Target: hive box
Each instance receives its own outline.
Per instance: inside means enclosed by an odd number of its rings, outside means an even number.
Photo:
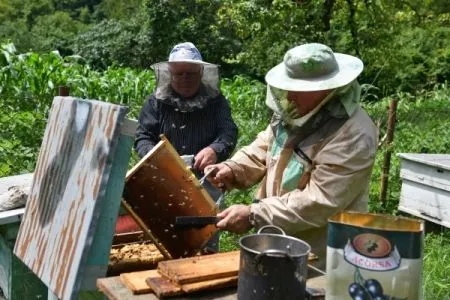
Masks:
[[[400,176],[402,180],[401,195],[400,194],[399,210],[441,225],[450,228],[450,154],[419,154],[401,153],[397,155],[401,158],[401,169]]]

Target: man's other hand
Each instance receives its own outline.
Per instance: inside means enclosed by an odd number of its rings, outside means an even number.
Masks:
[[[204,171],[205,167],[209,165],[215,164],[217,160],[217,156],[215,151],[210,147],[207,147],[203,149],[195,156],[194,161],[194,169],[201,171]]]

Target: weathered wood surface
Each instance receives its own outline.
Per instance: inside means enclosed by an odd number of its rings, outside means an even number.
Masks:
[[[166,291],[168,284],[160,279],[161,273],[167,275],[173,283],[172,286],[174,291],[188,293],[205,289],[221,287],[235,284],[237,279],[239,264],[239,251],[229,252],[174,260],[162,262],[159,262],[159,269],[136,272],[122,273],[120,277],[122,281],[133,293],[138,294],[148,293],[152,291],[145,280],[150,277],[155,278],[152,284],[158,287],[159,283],[166,285]],[[189,281],[193,283],[175,284],[180,278],[185,281]],[[312,276],[318,276],[311,269],[307,272]],[[309,261],[316,259],[316,255],[310,255]],[[159,288],[159,294],[164,295],[163,288]],[[169,288],[168,294],[171,293]]]
[[[433,166],[444,169],[450,171],[450,154],[430,154],[408,153],[399,153],[398,156],[404,159],[413,161],[421,163],[427,165]]]
[[[401,167],[400,176],[402,180],[402,184],[400,196],[399,210],[446,227],[450,227],[450,154],[418,154],[402,153],[398,155],[401,159]]]
[[[118,276],[114,277],[102,278],[97,280],[97,286],[99,290],[103,292],[108,299],[113,300],[155,300],[159,299],[154,293],[146,294],[134,295],[121,281]],[[236,287],[232,288],[226,288],[215,291],[211,291],[199,292],[191,294],[171,297],[170,299],[177,300],[186,300],[190,299],[205,300],[237,300],[236,291]]]
[[[79,272],[87,258],[97,223],[101,201],[105,194],[105,187],[108,181],[117,144],[120,127],[126,112],[126,107],[95,101],[89,101],[66,97],[55,97],[50,113],[35,171],[32,186],[14,250],[14,254],[18,256],[49,288],[59,299],[69,299],[75,296],[81,282]]]
[[[0,212],[0,225],[8,224],[13,223],[20,222],[23,216],[25,208],[18,208],[20,209],[16,209]]]
[[[151,287],[146,283],[146,279],[150,277],[155,277],[160,276],[159,272],[155,269],[151,270],[137,272],[125,273],[120,274],[120,278],[124,285],[128,287],[132,292],[134,294],[144,294],[152,292]]]
[[[115,277],[102,278],[97,280],[97,288],[105,294],[108,299],[113,300],[155,300],[159,299],[154,293],[135,295],[120,281],[119,276]],[[201,300],[237,300],[236,286],[229,288],[225,288],[213,291],[207,291],[173,297],[169,299],[178,300],[196,299]],[[313,278],[307,280],[307,288],[312,288],[323,291],[326,283],[326,279],[325,276],[321,276]],[[323,293],[319,293],[322,295],[310,299],[323,299]]]
[[[237,286],[238,276],[233,276],[222,278],[208,280],[184,284],[180,285],[163,276],[158,276],[148,277],[145,281],[151,288],[153,293],[157,295],[159,298],[164,297],[179,295],[189,294],[197,292],[217,289],[234,286]]]
[[[167,278],[162,276],[153,276],[155,277],[150,277],[146,279],[146,283],[151,287],[152,291],[158,298],[165,297],[174,296],[183,294],[183,292],[180,285],[178,285],[172,282]]]
[[[122,129],[119,141],[115,154],[111,171],[103,200],[100,206],[100,215],[95,230],[94,236],[87,259],[86,267],[82,274],[78,275],[82,277],[82,281],[81,290],[96,290],[96,279],[106,275],[109,261],[109,255],[111,250],[117,217],[119,213],[121,195],[123,191],[129,160],[131,156],[132,146],[134,140],[134,136],[125,136]]]
[[[158,263],[158,271],[163,275],[172,281],[181,284],[196,282],[226,277],[237,276],[239,271],[240,251],[232,251],[230,252],[226,252],[214,254],[173,260],[163,261]]]
[[[170,295],[174,295],[178,293],[190,293],[205,290],[225,287],[230,286],[236,286],[238,278],[238,276],[234,276],[197,282],[180,285],[169,282],[171,286],[167,286],[167,280],[163,279],[161,274],[156,269],[145,271],[128,273],[124,273],[119,276],[123,284],[134,294],[145,294],[153,292],[152,285],[156,286],[155,290],[159,290],[159,296],[163,295],[165,296]],[[161,286],[166,281],[166,293],[169,289],[169,294],[165,294]],[[151,278],[151,283],[147,283],[150,278]]]
[[[186,257],[194,255],[202,248],[217,229],[214,225],[209,225],[202,228],[190,229],[180,229],[175,226],[175,217],[180,216],[201,216],[216,215],[217,207],[209,195],[175,150],[168,140],[164,138],[137,164],[128,172],[125,185],[124,198],[124,205],[129,210],[131,215],[135,218],[140,226],[144,228],[164,246],[161,252],[165,257],[171,256],[173,258]]]
[[[181,288],[184,293],[191,293],[195,292],[222,288],[226,287],[237,286],[238,280],[238,276],[236,275],[237,276],[233,276],[215,279],[197,282],[190,283],[181,285]]]
[[[100,291],[104,293],[107,299],[116,300],[126,300],[130,299],[135,300],[155,300],[159,299],[154,295],[150,294],[135,295],[123,284],[118,276],[114,277],[110,277],[97,279],[97,287]]]
[[[416,156],[401,156],[401,170],[400,175],[401,179],[413,181],[425,185],[430,186],[437,189],[441,189],[450,192],[450,170],[446,169],[450,167],[450,155],[443,155],[441,160],[436,159],[427,161],[424,153],[420,156],[421,160],[417,160]],[[432,155],[434,158],[436,155]],[[446,165],[448,162],[449,166]]]
[[[410,214],[444,226],[450,229],[450,192],[414,182],[405,179],[402,184],[399,205],[399,210],[406,212]]]

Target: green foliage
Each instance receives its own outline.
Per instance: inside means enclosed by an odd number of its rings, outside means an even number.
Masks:
[[[317,1],[300,2],[289,0],[268,1],[254,0],[245,1],[231,0],[226,0],[218,11],[217,16],[218,23],[213,27],[223,36],[228,36],[237,46],[232,53],[223,53],[224,61],[230,64],[244,65],[251,74],[261,77],[272,67],[281,62],[284,54],[289,48],[310,41],[321,41],[321,33],[315,28],[314,24],[318,23],[320,18],[319,12],[321,4]]]
[[[141,8],[142,0],[103,0],[96,8],[95,14],[99,17],[108,19],[112,19],[126,21],[133,20],[140,12]]]
[[[239,137],[237,145],[237,149],[248,144],[253,140],[257,133],[263,130],[268,124],[271,114],[265,105],[265,86],[260,82],[256,80],[252,80],[244,76],[236,76],[232,79],[228,79],[226,78],[222,80],[221,88],[223,93],[230,101],[233,117],[239,129]]]
[[[152,63],[166,59],[170,50],[177,42],[190,41],[196,44],[207,61],[222,65],[222,72],[228,76],[243,73],[261,80],[269,69],[282,61],[284,53],[291,47],[307,42],[323,42],[338,52],[356,55],[362,58],[366,67],[360,78],[360,82],[376,86],[375,98],[380,98],[398,92],[411,92],[416,89],[429,88],[448,79],[450,67],[449,50],[446,43],[450,38],[450,13],[447,5],[438,0],[381,0],[377,1],[357,0],[296,1],[288,0],[134,0],[130,1],[120,0],[0,0],[0,41],[13,41],[21,52],[58,50],[62,55],[79,54],[95,67],[105,68],[113,64],[147,69]]]
[[[87,31],[75,38],[73,48],[75,53],[85,58],[89,64],[98,68],[104,69],[113,64],[129,66],[137,66],[148,65],[146,56],[140,54],[143,48],[139,33],[140,27],[138,23],[121,21],[112,19],[106,20],[92,27]]]
[[[85,25],[79,21],[72,19],[67,12],[56,12],[53,14],[40,16],[36,17],[35,23],[30,32],[32,36],[41,39],[40,46],[41,49],[58,49],[61,53],[72,54],[72,41],[78,34],[79,32],[84,31]],[[54,28],[51,30],[48,28]]]
[[[146,40],[148,47],[146,55],[151,58],[152,63],[163,60],[166,60],[170,51],[175,44],[187,41],[193,42],[201,51],[205,60],[220,64],[221,54],[229,48],[229,43],[226,37],[218,36],[211,26],[217,21],[215,15],[221,4],[220,0],[175,0],[171,1],[157,0],[144,0],[144,27],[142,33]]]
[[[0,0],[0,8],[6,8],[0,11],[0,43],[7,41],[12,41],[16,45],[20,52],[32,51],[42,51],[46,52],[57,49],[65,55],[72,54],[72,41],[75,36],[86,29],[84,22],[90,19],[91,10],[98,1],[75,0],[71,1],[33,0]]]
[[[450,281],[448,280],[450,275],[450,231],[439,234],[428,234],[425,238],[423,282],[423,288],[425,292],[425,299],[450,299]]]

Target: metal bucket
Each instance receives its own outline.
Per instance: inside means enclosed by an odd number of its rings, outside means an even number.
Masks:
[[[240,239],[240,266],[238,282],[238,299],[243,300],[251,299],[266,300],[282,299],[283,300],[293,299],[297,300],[305,298],[305,293],[307,274],[307,268],[308,256],[311,248],[308,244],[301,240],[287,235],[279,228],[275,226],[269,225],[263,227],[255,234],[245,236]],[[262,232],[269,229],[270,231],[277,230],[280,234]]]

